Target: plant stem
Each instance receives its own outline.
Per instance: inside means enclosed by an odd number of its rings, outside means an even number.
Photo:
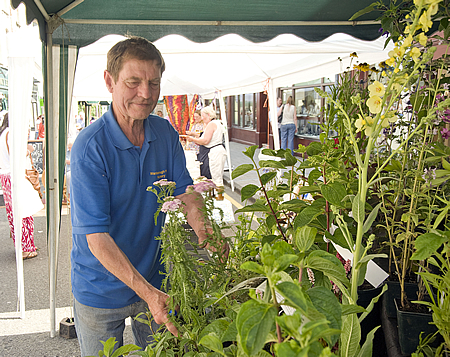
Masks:
[[[265,185],[263,185],[260,173],[259,174],[259,169],[256,163],[253,158],[251,159],[256,169],[257,167],[256,172],[257,173],[259,182],[260,182],[261,188],[264,194],[266,201],[273,216],[275,217],[277,226],[282,236],[283,240],[287,242],[288,241],[284,232],[282,228],[274,210],[271,204],[265,188]]]

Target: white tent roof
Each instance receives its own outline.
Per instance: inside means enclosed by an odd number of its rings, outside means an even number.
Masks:
[[[267,89],[267,79],[272,78],[275,88],[287,86],[324,77],[334,80],[334,75],[343,71],[350,65],[350,53],[355,52],[359,55],[357,61],[375,64],[388,58],[389,47],[383,50],[385,39],[381,38],[374,41],[362,41],[345,34],[335,34],[321,42],[309,42],[292,35],[281,35],[266,43],[253,43],[237,35],[229,34],[208,43],[196,43],[178,35],[170,35],[153,42],[163,55],[166,63],[166,69],[162,79],[161,96],[183,94],[199,94],[204,98],[213,98],[216,91],[222,91],[222,96],[259,92]],[[78,100],[111,100],[111,95],[106,89],[103,78],[103,72],[106,67],[106,53],[113,45],[125,37],[116,35],[107,35],[95,43],[80,49],[75,77],[74,96]]]

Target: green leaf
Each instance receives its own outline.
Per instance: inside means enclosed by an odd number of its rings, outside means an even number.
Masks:
[[[377,2],[375,2],[365,8],[361,10],[360,10],[353,15],[349,20],[350,21],[352,21],[361,16],[367,13],[372,12],[377,4]]]
[[[255,203],[251,205],[247,205],[235,211],[235,213],[246,212],[269,212],[270,210],[268,207],[263,204],[259,203]]]
[[[248,270],[254,272],[258,274],[265,274],[265,272],[262,266],[255,262],[250,261],[246,261],[248,262],[244,262],[241,266],[241,269]]]
[[[380,326],[378,326],[373,329],[367,334],[366,340],[361,348],[360,352],[359,352],[357,357],[372,357],[373,341],[375,332],[377,331]]]
[[[291,152],[288,149],[285,154],[285,159],[281,161],[285,167],[292,166],[293,166],[297,163],[297,159],[293,156]]]
[[[375,305],[383,294],[387,291],[388,287],[388,285],[386,284],[384,284],[380,293],[381,294],[379,294],[373,298],[371,300],[369,304],[365,309],[366,310],[359,318],[359,322],[361,323],[364,319],[373,309]]]
[[[227,356],[224,352],[222,343],[220,339],[213,333],[206,335],[200,339],[199,344],[213,351],[218,353],[223,356]]]
[[[280,161],[272,160],[260,160],[259,163],[260,167],[280,169],[285,169],[285,167]]]
[[[311,171],[308,176],[308,182],[309,186],[313,186],[316,180],[320,178],[322,176],[322,172],[316,169],[315,169]]]
[[[342,322],[341,305],[336,297],[333,292],[323,287],[313,287],[306,292],[314,306],[318,311],[324,315],[329,322],[329,327],[338,330],[340,330],[342,326]],[[339,335],[332,335],[328,342],[331,347],[338,341]]]
[[[133,344],[129,344],[119,347],[117,350],[116,349],[112,355],[109,356],[113,357],[118,357],[123,355],[127,355],[131,352],[140,350],[142,349],[138,346]]]
[[[325,237],[329,239],[336,244],[337,244],[342,247],[350,250],[350,249],[343,233],[341,229],[340,228],[336,229],[333,235],[332,235],[327,231],[325,231]]]
[[[241,190],[241,201],[243,202],[249,198],[253,197],[254,194],[260,190],[260,187],[253,184],[251,184],[244,186]]]
[[[285,299],[289,303],[295,308],[301,310],[304,314],[308,309],[308,303],[303,292],[301,288],[298,284],[291,282],[286,281],[281,283],[277,284],[275,288]]]
[[[327,201],[333,205],[339,207],[344,207],[344,206],[342,202],[343,198],[347,195],[347,192],[344,185],[338,182],[332,182],[334,183],[329,183],[320,187],[321,191],[322,194]]]
[[[274,264],[275,271],[273,272],[278,272],[283,271],[296,261],[298,260],[298,256],[294,254],[285,254],[275,260],[275,266]]]
[[[299,199],[292,199],[292,200],[285,202],[284,202],[278,206],[278,210],[285,210],[297,212],[301,209],[309,205],[304,201]]]
[[[379,209],[382,203],[381,201],[376,207],[372,209],[365,222],[364,221],[363,229],[363,233],[365,233],[370,229],[378,214]]]
[[[365,205],[363,201],[362,203],[361,197],[359,192],[353,199],[352,206],[352,212],[354,220],[358,223],[363,223],[365,215]]]
[[[324,153],[323,152],[322,144],[318,142],[313,142],[308,145],[306,152],[309,157],[312,156],[320,154]]]
[[[207,335],[214,334],[217,336],[221,336],[224,334],[228,327],[230,323],[227,319],[223,318],[219,318],[215,320],[214,320],[210,323],[203,329],[199,335],[199,339],[200,339]]]
[[[244,155],[245,155],[251,159],[253,159],[254,155],[255,152],[258,147],[257,145],[255,145],[247,147],[245,151],[243,151]]]
[[[371,260],[375,258],[388,258],[388,255],[384,254],[385,253],[381,253],[379,254],[370,254],[363,257],[358,263],[358,264],[362,264],[367,263]]]
[[[274,326],[274,320],[278,313],[276,308],[272,305],[263,303],[252,299],[242,304],[236,319],[236,324],[242,347],[247,355],[252,356],[259,352],[264,347],[265,341],[267,336]]]
[[[356,314],[352,314],[343,317],[342,332],[340,338],[340,357],[352,357],[356,355],[359,347],[359,343],[361,339],[361,328]]]
[[[268,229],[270,230],[276,225],[277,221],[274,215],[270,214],[271,215],[267,215],[266,222]]]
[[[391,160],[390,164],[385,166],[384,170],[388,171],[389,172],[394,171],[401,172],[402,168],[402,165],[400,161],[396,160]]]
[[[410,259],[413,260],[424,260],[431,256],[444,242],[448,241],[448,238],[445,236],[432,233],[426,233],[417,237],[415,241],[415,246],[416,250]]]
[[[344,267],[340,261],[333,255],[327,252],[320,250],[316,250],[309,254],[305,261],[305,266],[322,272],[331,280],[335,282],[338,281],[342,282],[346,286],[350,285],[346,275]]]
[[[305,253],[314,243],[317,232],[317,229],[312,227],[307,226],[303,226],[295,231],[294,238],[294,242],[301,253]]]
[[[261,181],[262,185],[265,185],[272,180],[277,176],[277,172],[275,171],[271,172],[268,172],[262,175],[261,176]]]
[[[341,305],[342,311],[342,316],[347,315],[359,313],[362,313],[366,311],[364,308],[358,305],[354,305],[352,304],[350,305]]]
[[[240,176],[250,171],[254,168],[252,164],[242,164],[233,170],[232,175],[232,179],[235,179]]]
[[[306,193],[311,193],[320,192],[320,187],[317,185],[310,185],[308,186],[304,186],[300,187],[299,194],[299,195],[308,194]]]
[[[294,229],[297,229],[304,226],[308,224],[318,215],[324,211],[325,205],[325,200],[323,199],[317,199],[309,206],[308,206],[299,213],[294,220]]]
[[[229,325],[227,329],[221,337],[221,341],[223,342],[232,341],[236,341],[238,332],[237,333],[236,322],[234,319]]]
[[[444,169],[448,171],[450,170],[450,163],[448,163],[443,157],[442,159],[442,164]]]

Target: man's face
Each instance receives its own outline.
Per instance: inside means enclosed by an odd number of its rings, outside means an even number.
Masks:
[[[104,77],[107,87],[113,98],[113,108],[116,119],[135,120],[142,120],[147,118],[156,106],[160,93],[161,73],[161,69],[156,61],[147,61],[131,59],[125,62],[116,82],[113,79],[109,72],[105,71]]]
[[[277,106],[281,106],[282,104],[282,100],[283,99],[279,98],[277,100]]]

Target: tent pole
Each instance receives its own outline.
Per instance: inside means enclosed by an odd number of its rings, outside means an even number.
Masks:
[[[46,154],[47,158],[46,176],[47,182],[46,187],[48,231],[49,272],[50,294],[50,337],[56,337],[56,265],[57,243],[58,224],[59,218],[56,208],[58,207],[58,199],[56,187],[58,187],[58,166],[57,155],[58,151],[56,146],[58,142],[57,137],[58,134],[57,125],[54,109],[54,100],[53,96],[54,92],[53,73],[53,48],[52,33],[47,30],[47,40],[46,44],[47,50],[47,98],[47,118],[45,127],[46,131],[45,135],[47,146]]]
[[[229,140],[228,132],[227,119],[226,110],[222,93],[223,92],[219,91],[219,102],[221,117],[221,122],[225,129],[225,142],[227,154],[227,160],[229,171],[231,186],[232,191],[234,192],[234,182],[232,178],[232,173],[231,158]]]
[[[275,151],[280,149],[280,145],[278,129],[277,108],[277,102],[276,89],[274,86],[272,77],[271,79],[270,77],[269,84],[268,96],[269,100],[269,106],[271,122],[272,132],[273,133],[274,147]]]

